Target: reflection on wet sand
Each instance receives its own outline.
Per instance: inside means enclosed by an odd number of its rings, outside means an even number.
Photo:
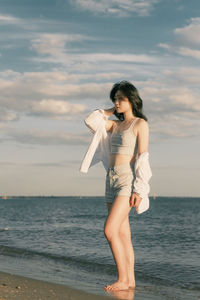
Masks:
[[[129,300],[134,300],[135,290],[136,289],[130,289],[128,290],[111,290],[109,291],[108,289],[107,293],[111,295],[112,296],[113,296],[118,299]]]

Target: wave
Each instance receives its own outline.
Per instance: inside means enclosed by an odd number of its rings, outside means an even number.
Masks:
[[[65,256],[47,252],[43,252],[29,249],[20,248],[7,246],[8,245],[0,245],[0,255],[19,258],[26,259],[39,259],[44,258],[48,260],[50,259],[63,264],[67,264],[69,266],[77,266],[78,268],[82,268],[95,271],[96,270],[105,272],[112,275],[115,274],[115,268],[113,265],[107,264],[102,264],[98,262],[94,261],[87,261],[85,257]]]
[[[89,272],[90,274],[92,273],[97,274],[101,274],[101,276],[107,275],[116,276],[116,268],[114,264],[105,263],[101,263],[97,261],[93,261],[89,260],[84,256],[80,257],[74,256],[67,256],[46,252],[36,251],[36,250],[12,247],[5,245],[0,245],[0,255],[10,257],[14,257],[18,259],[42,260],[46,259],[48,262],[49,260],[53,261],[57,264],[66,265],[71,268]],[[199,286],[197,282],[191,282],[187,284],[179,282],[172,282],[171,280],[160,278],[156,275],[148,274],[138,269],[136,264],[136,276],[139,281],[149,282],[156,285],[163,286],[172,286],[176,287],[179,286],[180,288],[194,290],[199,290]]]

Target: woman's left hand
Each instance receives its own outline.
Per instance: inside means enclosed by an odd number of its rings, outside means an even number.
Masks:
[[[134,193],[133,193],[130,198],[130,205],[131,207],[135,207],[137,209],[142,199],[141,198],[138,194]]]

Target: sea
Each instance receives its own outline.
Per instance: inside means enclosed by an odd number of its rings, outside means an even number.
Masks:
[[[104,197],[66,196],[68,197],[13,197],[5,199],[0,199],[0,271],[15,274],[46,281],[67,285],[81,290],[100,295],[105,295],[104,286],[115,281],[117,277],[116,267],[107,241],[104,235],[104,225],[107,215],[107,209],[105,204]],[[200,299],[200,198],[185,197],[150,197],[150,206],[149,210],[139,215],[132,209],[130,213],[130,222],[132,234],[132,240],[135,253],[135,266],[136,286],[135,300],[140,299],[140,295],[144,292],[150,296],[146,299],[171,300],[193,300]]]

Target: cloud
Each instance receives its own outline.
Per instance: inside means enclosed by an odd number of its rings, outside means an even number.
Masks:
[[[76,51],[72,48],[71,43],[76,42],[81,42],[85,40],[94,40],[95,38],[82,35],[54,34],[42,34],[36,39],[31,39],[31,49],[35,50],[39,55],[38,57],[34,57],[32,61],[39,63],[43,62],[44,63],[60,64],[61,65],[69,68],[73,68],[73,72],[77,68],[78,71],[92,69],[96,70],[96,66],[101,67],[102,63],[107,64],[113,63],[117,64],[126,63],[146,63],[152,64],[158,62],[158,58],[152,55],[132,53],[121,53],[119,54],[95,52],[85,53],[81,52],[81,47]],[[80,68],[81,65],[84,68]]]
[[[90,39],[92,39],[88,37],[83,35],[77,34],[57,34],[47,33],[45,34],[40,34],[38,38],[34,39],[31,40],[31,48],[37,51],[38,53],[43,54],[49,54],[53,56],[59,55],[63,54],[66,50],[66,45],[71,43],[74,42],[81,42],[81,41]]]
[[[112,74],[89,74],[83,75],[77,74],[70,74],[66,72],[60,72],[56,71],[48,72],[37,72],[14,73],[8,72],[2,72],[0,75],[0,104],[1,104],[8,109],[12,109],[22,111],[27,111],[36,106],[31,103],[39,102],[44,99],[49,100],[56,96],[53,100],[68,101],[71,99],[78,99],[82,101],[92,97],[104,99],[106,95],[105,89],[107,90],[111,87],[112,83],[107,82],[105,83],[99,82],[101,83],[95,82],[95,78],[99,79],[110,77],[110,79]],[[94,82],[83,83],[79,81],[84,81],[89,78]],[[122,73],[115,73],[115,78]]]
[[[159,140],[164,140],[174,138],[184,138],[199,137],[200,133],[200,121],[196,119],[192,119],[192,113],[189,118],[188,114],[187,113],[184,117],[184,114],[180,115],[180,114],[175,113],[170,115],[168,114],[165,116],[157,116],[155,121],[152,119],[150,123],[151,141],[152,142]]]
[[[133,13],[137,14],[140,16],[148,16],[153,8],[153,6],[159,2],[159,0],[108,0],[110,1],[104,0],[70,0],[71,4],[76,6],[77,8],[85,11],[89,11],[95,14],[96,14],[119,17],[127,17],[131,15]]]
[[[41,20],[40,19],[30,20],[25,19],[16,17],[12,15],[1,14],[0,17],[0,24],[10,28],[11,26],[14,28],[14,32],[15,33],[11,34],[7,32],[5,35],[2,31],[0,39],[1,38],[6,39],[10,39],[13,35],[14,40],[18,39],[23,37],[23,35],[19,30],[21,31],[23,28],[25,32],[28,30],[32,30],[37,28],[39,22],[41,22]],[[30,33],[26,35],[26,39],[29,35],[29,38],[31,33],[29,32]]]
[[[200,133],[200,113],[199,90],[199,70],[194,68],[181,68],[174,72],[173,68],[164,70],[164,71],[152,80],[148,80],[144,82],[136,82],[136,85],[144,102],[144,113],[146,113],[148,118],[152,135],[151,141],[164,140],[175,137],[181,138],[194,137],[199,137]]]
[[[167,76],[167,79],[168,81],[171,85],[171,81],[175,82],[174,81],[178,82],[177,81],[183,85],[187,85],[189,87],[196,86],[200,86],[200,69],[198,68],[186,67],[183,67],[179,68],[175,69],[177,70],[173,70],[167,69],[162,72]],[[171,80],[170,79],[171,77]]]
[[[33,102],[32,105],[32,113],[37,115],[44,116],[44,115],[48,116],[52,116],[57,118],[60,116],[65,116],[67,117],[69,113],[70,115],[70,119],[72,115],[76,115],[85,111],[86,109],[85,105],[81,104],[74,104],[66,101],[62,101],[51,99],[44,99],[38,102]]]
[[[5,109],[0,107],[0,122],[6,122],[15,121],[19,120],[19,115],[12,111],[9,111]]]
[[[10,129],[7,133],[10,139],[10,140],[15,141],[19,143],[25,144],[40,145],[69,145],[67,146],[76,145],[87,145],[89,142],[91,137],[87,134],[80,134],[68,133],[64,131],[50,131],[37,129],[25,130],[18,130]]]
[[[198,92],[187,87],[181,86],[181,83],[179,81],[180,87],[175,87],[176,81],[175,77],[170,79],[173,81],[174,78],[174,85],[172,86],[166,85],[160,81],[156,83],[161,85],[152,87],[152,84],[149,82],[144,83],[141,89],[141,94],[143,99],[146,99],[144,104],[146,109],[151,116],[151,118],[155,120],[159,115],[164,121],[165,117],[167,120],[171,115],[184,116],[184,118],[190,119],[192,115],[194,119],[198,119],[200,112],[200,105],[199,101]],[[173,120],[176,122],[176,119]]]
[[[200,18],[191,18],[190,21],[190,23],[186,26],[182,28],[176,28],[174,31],[175,36],[181,44],[192,45],[190,44],[200,46]]]
[[[178,54],[182,56],[186,56],[191,57],[195,59],[200,59],[200,18],[191,18],[189,24],[182,28],[176,28],[174,31],[174,41],[172,44],[160,43],[158,46],[167,50]]]
[[[14,17],[11,15],[0,15],[0,23],[3,24],[9,24],[20,25],[22,21],[21,20],[21,19]]]
[[[49,117],[58,117],[64,116],[69,113],[68,117],[82,114],[86,109],[84,104],[78,103],[70,103],[67,99],[77,98],[78,99],[85,99],[88,97],[93,97],[101,87],[97,84],[69,84],[70,79],[73,82],[69,74],[62,72],[34,72],[20,73],[8,71],[0,73],[0,104],[2,108],[0,115],[0,119],[9,120],[13,120],[17,118],[14,114],[22,113],[31,114]],[[57,98],[52,99],[52,96]]]
[[[95,74],[90,73],[82,74],[69,73],[61,71],[41,72],[31,72],[21,73],[8,70],[0,73],[0,102],[2,114],[0,116],[0,120],[7,122],[16,120],[21,115],[53,119],[78,120],[83,119],[88,112],[88,106],[93,102],[100,107],[105,107],[106,99],[109,100],[109,92],[113,83],[105,77],[112,78],[112,72],[107,74],[103,73]],[[200,111],[199,96],[200,72],[198,68],[176,68],[175,72],[169,65],[165,70],[160,66],[161,70],[157,69],[156,73],[151,73],[152,80],[140,81],[134,80],[133,83],[138,89],[144,102],[144,111],[152,124],[155,128],[154,133],[161,137],[161,130],[163,133],[163,137],[176,136],[183,136],[182,129],[184,128],[185,135],[189,136],[194,134],[192,128],[187,126],[191,119],[198,120]],[[62,144],[67,143],[71,140],[70,136],[57,133],[52,135],[45,132],[38,136],[38,131],[34,129],[32,131],[19,133],[18,131],[11,134],[12,138],[16,138],[20,143],[41,144],[54,144],[54,141]],[[116,79],[120,80],[125,78],[120,77],[123,73],[114,73]],[[135,71],[130,69],[130,76],[134,75]],[[185,121],[185,125],[181,123],[183,117]],[[169,124],[174,123],[174,128],[170,129],[172,125]],[[76,140],[71,142],[78,144]],[[101,82],[103,78],[106,82]],[[6,132],[2,126],[2,131]],[[171,117],[175,115],[177,118]]]
[[[195,58],[199,60],[200,58],[200,50],[197,50],[189,48],[183,47],[181,47],[176,50],[174,51],[181,55],[185,56],[189,56]]]

